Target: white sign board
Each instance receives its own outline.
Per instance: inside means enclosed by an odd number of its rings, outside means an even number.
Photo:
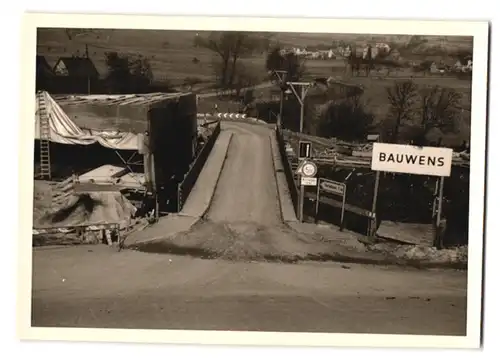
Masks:
[[[303,160],[298,166],[296,172],[296,174],[298,174],[302,175],[306,177],[313,177],[316,175],[317,171],[317,167],[315,163],[305,160]]]
[[[373,146],[371,169],[377,171],[423,175],[448,177],[451,173],[452,159],[453,150],[449,148],[427,147],[422,147],[407,145],[380,143],[374,143]]]
[[[334,194],[341,196],[344,196],[345,192],[345,184],[343,183],[333,181],[324,179],[320,179],[320,190]]]
[[[301,177],[301,185],[306,186],[316,186],[317,184],[317,178],[313,177]]]

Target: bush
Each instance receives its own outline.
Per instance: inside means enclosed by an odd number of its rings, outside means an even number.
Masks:
[[[261,102],[256,102],[254,108],[253,106],[254,111],[253,113],[256,117],[269,123],[275,123],[280,110],[280,103],[276,101],[265,101]]]
[[[324,137],[334,137],[348,141],[359,140],[365,140],[370,127],[374,120],[374,115],[366,111],[365,107],[356,98],[338,102],[332,101],[327,104],[320,116],[317,135]]]

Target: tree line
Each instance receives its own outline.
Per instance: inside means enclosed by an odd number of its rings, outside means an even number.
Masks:
[[[403,125],[410,124],[419,126],[421,130],[412,140],[415,144],[425,145],[427,132],[433,128],[437,128],[445,132],[452,131],[461,111],[461,94],[453,89],[439,86],[429,87],[420,87],[411,80],[395,81],[394,84],[385,88],[386,97],[390,110],[381,126],[387,130],[387,141],[400,142],[400,132]],[[308,97],[309,106],[306,105],[306,130],[321,136],[342,138],[346,140],[360,140],[366,136],[368,132],[377,131],[375,124],[375,116],[367,108],[362,89],[357,89],[353,86],[353,91],[335,91],[337,86],[335,80],[330,84],[326,79],[320,79],[322,84],[326,84],[326,87],[320,87]],[[305,60],[299,58],[292,53],[282,54],[279,48],[269,50],[266,61],[266,69],[271,72],[276,70],[287,71],[285,81],[296,81],[303,80],[307,72]],[[291,104],[288,100],[284,106],[295,110],[287,113],[297,113],[297,104]],[[298,103],[292,96],[291,103]],[[292,123],[297,123],[298,119],[292,119]],[[317,83],[319,79],[311,79]],[[284,86],[283,91],[288,87]]]
[[[270,81],[283,81],[279,86],[278,92],[283,92],[287,89],[286,82],[299,81],[309,78],[306,60],[291,52],[283,52],[280,44],[271,45],[272,33],[214,31],[205,36],[195,36],[192,46],[207,49],[214,54],[213,69],[216,89],[234,95],[248,108],[257,107],[252,89],[240,94],[241,89],[250,87],[265,79],[258,79],[254,70],[248,67],[243,60],[258,54],[266,54],[265,67]],[[422,131],[414,142],[419,143],[425,142],[425,133],[432,128],[446,128],[451,126],[457,118],[459,112],[461,97],[455,90],[442,87],[420,87],[410,80],[398,81],[384,90],[391,109],[383,125],[387,130],[389,141],[398,142],[401,129],[407,123],[419,123]],[[325,79],[311,79],[322,84],[321,88],[311,92],[306,107],[306,131],[322,136],[350,139],[360,139],[372,130],[376,118],[367,108],[362,92],[336,92],[335,85],[330,86]],[[106,63],[108,67],[106,82],[111,92],[119,93],[149,91],[153,82],[153,75],[149,59],[142,56],[121,55],[115,52],[106,53]],[[298,121],[298,102],[293,95],[286,97],[284,104],[284,116],[292,128]],[[276,101],[266,101],[260,108],[268,107],[275,115],[280,111]],[[280,71],[283,77],[277,77],[276,71]]]

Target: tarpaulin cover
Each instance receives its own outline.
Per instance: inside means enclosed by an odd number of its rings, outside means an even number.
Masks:
[[[104,147],[119,150],[138,150],[139,146],[139,138],[137,134],[127,132],[109,131],[102,131],[82,129],[75,124],[67,115],[52,97],[46,92],[38,92],[37,95],[35,118],[35,139],[40,139],[40,126],[39,97],[44,97],[46,106],[46,114],[48,118],[50,126],[50,141],[56,143],[74,145],[90,145],[97,142]]]

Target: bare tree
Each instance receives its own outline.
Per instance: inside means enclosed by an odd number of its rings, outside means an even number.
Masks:
[[[452,89],[443,88],[436,86],[429,89],[429,88],[422,90],[422,101],[421,124],[425,131],[433,127],[441,127],[453,124],[458,114],[458,109],[460,106],[461,94]]]
[[[154,79],[151,65],[149,59],[139,54],[133,55],[125,55],[114,52],[109,52],[104,55],[106,56],[105,61],[108,68],[108,73],[106,77],[106,81],[109,89],[107,90],[116,93],[132,93],[137,92],[139,93],[148,92],[151,85]]]
[[[218,76],[220,85],[224,87],[232,87],[237,71],[238,60],[245,56],[268,46],[268,34],[244,32],[211,32],[208,37],[204,38],[199,35],[196,40],[196,46],[205,48],[215,53],[220,59],[220,65],[218,68],[219,76]]]
[[[390,103],[392,116],[394,117],[395,122],[392,133],[393,141],[396,142],[398,138],[401,125],[404,122],[412,119],[415,112],[415,104],[418,97],[417,85],[411,80],[402,81],[396,82],[393,87],[386,88],[388,99]]]
[[[271,72],[274,70],[286,71],[286,81],[297,81],[302,78],[306,71],[306,58],[300,58],[294,52],[289,52],[282,54],[279,45],[270,51],[267,56],[266,61],[266,69]],[[274,79],[274,74],[270,76]]]

